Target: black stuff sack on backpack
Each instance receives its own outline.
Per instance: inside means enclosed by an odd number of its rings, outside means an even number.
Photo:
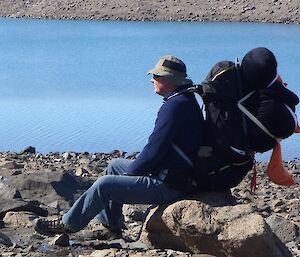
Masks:
[[[251,116],[247,116],[249,129],[248,139],[250,148],[257,152],[265,152],[273,148],[277,142],[292,135],[297,125],[297,118],[295,114],[295,107],[299,102],[299,98],[293,92],[288,89],[277,72],[277,62],[273,53],[269,50],[265,48],[259,47],[248,52],[242,60],[241,69],[243,80],[243,85],[252,89],[253,94],[243,102],[243,106],[264,126],[267,131],[263,131],[259,124],[257,124],[251,120]]]
[[[207,129],[206,133],[207,137],[206,146],[201,146],[195,162],[195,190],[221,190],[238,185],[252,167],[255,152],[264,152],[273,148],[278,141],[289,136],[294,132],[297,122],[294,112],[299,100],[297,96],[285,87],[277,74],[277,62],[272,52],[265,48],[255,48],[246,54],[241,65],[228,61],[219,62],[211,69],[198,91],[202,98],[205,106],[206,122]]]

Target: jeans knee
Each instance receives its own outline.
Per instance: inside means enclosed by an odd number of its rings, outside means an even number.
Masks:
[[[126,172],[129,165],[132,161],[130,160],[125,159],[121,158],[116,158],[118,159],[112,159],[108,165],[106,169],[106,174],[109,175],[120,175]]]
[[[119,166],[119,159],[112,159],[108,165],[106,170],[106,174],[109,175],[115,174],[118,166]]]
[[[116,176],[110,175],[106,175],[101,177],[94,183],[95,184],[91,187],[94,187],[93,190],[97,195],[101,195],[102,197],[106,197],[106,196],[112,188],[114,186],[115,182],[114,177]]]

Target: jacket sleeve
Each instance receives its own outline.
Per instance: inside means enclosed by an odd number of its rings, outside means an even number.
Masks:
[[[169,150],[173,142],[174,136],[176,132],[177,126],[177,120],[180,115],[176,115],[176,106],[170,101],[169,103],[168,101],[163,104],[158,113],[154,129],[149,138],[147,144],[137,158],[129,167],[127,171],[129,175],[146,175],[150,173],[155,173],[155,169],[159,163],[163,160],[166,154]]]

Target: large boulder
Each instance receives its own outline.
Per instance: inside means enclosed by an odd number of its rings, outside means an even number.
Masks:
[[[167,248],[184,251],[190,251],[194,253],[201,253],[212,254],[221,257],[229,256],[232,257],[271,257],[292,257],[292,255],[286,247],[276,236],[272,231],[262,216],[255,214],[249,204],[236,204],[232,201],[223,193],[204,193],[194,199],[186,200],[182,200],[169,205],[156,208],[151,211],[147,217],[141,236],[141,241],[150,247],[155,248]]]

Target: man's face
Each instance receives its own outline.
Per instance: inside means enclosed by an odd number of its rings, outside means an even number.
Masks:
[[[164,78],[160,76],[154,75],[153,76],[151,80],[152,85],[153,83],[155,93],[156,93],[164,97],[165,97],[171,94],[176,88],[176,86],[175,86],[168,81]]]

